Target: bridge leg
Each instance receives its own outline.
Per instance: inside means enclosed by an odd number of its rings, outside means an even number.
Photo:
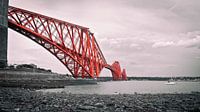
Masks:
[[[118,61],[115,61],[111,66],[112,70],[111,70],[113,78],[113,80],[121,80],[122,76],[121,75],[121,69],[120,65]]]
[[[8,10],[8,0],[0,0],[0,68],[3,68],[7,66],[7,44],[8,26],[7,28],[8,24],[8,18],[7,14]]]
[[[123,69],[121,76],[122,74],[122,80],[127,80],[127,77],[125,69]]]
[[[122,72],[120,65],[118,61],[115,61],[111,66],[109,69],[111,70],[113,78],[113,80],[127,80],[127,77],[125,69],[124,68]]]

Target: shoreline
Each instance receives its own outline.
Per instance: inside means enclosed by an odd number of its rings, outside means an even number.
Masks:
[[[175,94],[119,94],[109,95],[87,94],[68,94],[64,92],[58,93],[50,93],[38,92],[34,90],[21,88],[8,88],[4,87],[0,89],[0,111],[4,112],[8,112],[12,111],[17,112],[25,112],[29,111],[34,112],[46,111],[51,112],[88,112],[88,111],[95,112],[128,112],[139,111],[143,112],[156,111],[161,111],[159,112],[165,111],[169,112],[186,111],[192,111],[196,112],[200,111],[200,92],[194,92],[186,94],[185,93],[179,94],[173,93]]]

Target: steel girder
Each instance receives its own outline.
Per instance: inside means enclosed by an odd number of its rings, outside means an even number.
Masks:
[[[123,74],[119,65],[119,62],[115,62],[112,66],[108,65],[98,44],[93,34],[89,30],[88,28],[67,22],[49,17],[22,9],[10,6],[9,5],[8,14],[8,27],[24,35],[37,43],[42,46],[57,58],[61,62],[62,62],[75,78],[78,77],[83,77],[81,78],[88,77],[93,78],[98,77],[101,71],[104,67],[108,68],[112,71],[113,79],[118,80],[122,79]]]

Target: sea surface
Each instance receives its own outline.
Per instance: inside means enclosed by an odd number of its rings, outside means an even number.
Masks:
[[[160,93],[185,93],[196,92],[200,92],[200,82],[184,81],[179,81],[174,85],[168,85],[164,84],[168,81],[110,81],[106,82],[98,82],[98,84],[96,85],[84,85],[68,86],[64,87],[66,88],[52,89],[42,89],[37,91],[50,92],[63,92],[75,94],[126,94],[145,93],[149,93],[153,94]]]

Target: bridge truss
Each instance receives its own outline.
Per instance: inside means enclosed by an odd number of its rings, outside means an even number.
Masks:
[[[89,28],[81,26],[71,23],[60,20],[36,13],[15,7],[9,6],[8,11],[8,24],[9,28],[10,28],[34,41],[43,47],[56,57],[69,71],[75,78],[79,77],[86,78],[94,78],[99,77],[100,73],[103,68],[107,68],[111,70],[112,74],[114,80],[126,80],[126,73],[124,68],[122,72],[121,70],[119,62],[115,61],[112,65],[107,64],[102,52],[94,36],[94,34],[89,31]]]

